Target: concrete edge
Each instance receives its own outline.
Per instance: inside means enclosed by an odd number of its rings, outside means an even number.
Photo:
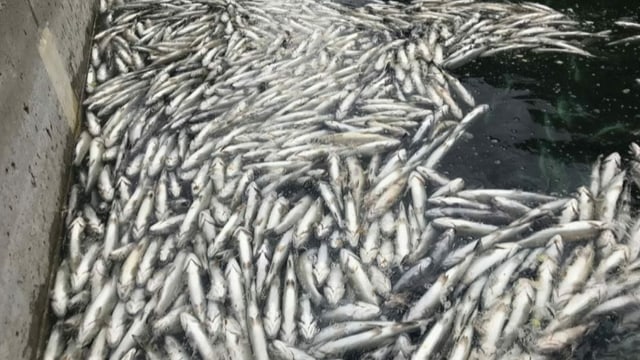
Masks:
[[[68,164],[60,175],[63,180],[60,185],[58,199],[62,207],[56,214],[49,232],[49,275],[43,290],[44,294],[38,294],[38,299],[44,299],[43,312],[34,312],[31,322],[33,331],[37,331],[37,346],[32,355],[33,360],[42,359],[55,318],[51,312],[49,303],[51,291],[55,280],[57,266],[61,261],[64,243],[66,239],[66,229],[64,225],[68,193],[73,183],[73,176],[74,171],[71,165],[75,143],[80,132],[84,118],[82,103],[86,95],[86,74],[90,65],[89,55],[97,24],[99,0],[92,0],[92,18],[86,31],[87,36],[83,45],[84,56],[77,74],[70,74],[65,70],[64,63],[58,51],[55,35],[46,27],[41,30],[38,51],[65,115],[66,120],[71,130],[67,145],[64,151],[64,163]]]

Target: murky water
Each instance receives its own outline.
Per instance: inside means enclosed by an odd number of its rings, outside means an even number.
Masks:
[[[640,81],[640,46],[634,45],[607,46],[601,42],[594,41],[588,48],[596,57],[591,59],[572,56],[528,54],[524,56],[509,55],[482,59],[464,68],[465,84],[475,90],[478,101],[492,105],[492,113],[482,122],[477,123],[468,131],[474,136],[465,140],[448,155],[442,166],[451,173],[462,174],[475,186],[517,188],[567,194],[587,182],[592,165],[599,155],[615,151],[626,154],[629,142],[638,141],[640,134]],[[589,23],[590,28],[598,31],[614,28],[614,34],[625,32],[612,25],[616,19],[637,19],[639,5],[626,1],[540,1],[566,13],[573,13],[576,18]],[[573,355],[574,359],[636,359],[640,342],[637,333],[611,338],[608,333],[611,327],[605,324],[577,349]]]
[[[463,175],[478,186],[538,190],[565,194],[586,183],[591,165],[598,156],[616,151],[625,154],[629,143],[637,140],[640,133],[640,84],[636,81],[640,76],[640,47],[636,45],[606,46],[602,41],[594,41],[587,47],[596,57],[591,59],[564,55],[537,55],[528,53],[523,57],[510,53],[501,57],[483,58],[464,68],[465,84],[475,89],[478,101],[490,104],[493,108],[490,116],[468,130],[474,137],[450,153],[443,165],[449,172]],[[624,33],[613,25],[614,21],[623,18],[633,19],[638,13],[638,6],[626,1],[549,1],[542,2],[589,24],[589,28],[599,31],[613,28],[615,33]]]

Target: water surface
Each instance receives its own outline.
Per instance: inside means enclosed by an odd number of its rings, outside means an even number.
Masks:
[[[586,46],[596,57],[590,58],[559,54],[507,53],[499,57],[483,58],[458,70],[457,74],[465,79],[465,84],[473,89],[479,103],[489,103],[493,111],[482,121],[468,129],[473,138],[462,141],[443,162],[443,170],[469,180],[471,186],[513,188],[568,194],[587,182],[591,166],[600,154],[608,154],[615,151],[626,154],[629,143],[638,139],[640,134],[640,85],[636,79],[640,79],[640,44],[607,46],[605,41],[588,41]],[[547,1],[542,2],[583,22],[583,27],[594,32],[612,28],[614,38],[635,33],[615,27],[614,21],[622,18],[633,21],[639,21],[639,4],[627,1]]]

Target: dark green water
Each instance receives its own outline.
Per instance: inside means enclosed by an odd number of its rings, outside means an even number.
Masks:
[[[566,194],[587,183],[591,166],[599,154],[608,154],[614,151],[626,156],[629,143],[640,140],[640,85],[636,81],[640,76],[640,43],[629,45],[607,46],[605,41],[594,41],[585,47],[597,57],[585,58],[569,55],[539,55],[528,53],[511,53],[495,58],[481,59],[459,70],[457,74],[465,79],[465,84],[473,89],[478,101],[490,104],[493,108],[491,114],[468,130],[474,138],[464,141],[444,160],[443,169],[453,176],[459,175],[470,181],[470,186],[516,188]],[[640,1],[592,1],[541,1],[546,4],[584,22],[583,28],[595,31],[613,29],[613,38],[639,33],[622,30],[613,25],[614,21],[623,18],[634,21],[640,21]]]
[[[603,42],[593,42],[586,46],[597,58],[584,58],[567,55],[508,54],[501,57],[479,60],[457,72],[465,79],[465,84],[475,90],[478,102],[491,104],[491,114],[468,130],[474,137],[462,142],[444,159],[443,168],[453,176],[462,176],[474,187],[516,188],[564,194],[569,194],[579,186],[587,184],[592,165],[599,155],[618,151],[624,158],[631,142],[640,140],[640,84],[635,80],[640,78],[640,44],[608,46]],[[585,23],[584,28],[594,31],[613,29],[612,38],[635,34],[618,28],[612,23],[622,18],[636,22],[640,21],[640,1],[548,1],[540,1]],[[605,320],[601,327],[579,346],[571,356],[575,359],[639,359],[640,334],[611,336],[609,323]]]

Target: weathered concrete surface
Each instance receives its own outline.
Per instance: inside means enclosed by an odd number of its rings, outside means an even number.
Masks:
[[[74,110],[68,111],[80,97],[84,52],[90,35],[94,2],[83,0],[0,0],[0,171],[3,179],[0,183],[0,359],[33,359],[37,357],[43,328],[47,328],[47,299],[51,269],[58,256],[62,232],[60,211],[65,198],[69,158],[76,120]],[[41,41],[43,33],[49,34],[46,42]]]

